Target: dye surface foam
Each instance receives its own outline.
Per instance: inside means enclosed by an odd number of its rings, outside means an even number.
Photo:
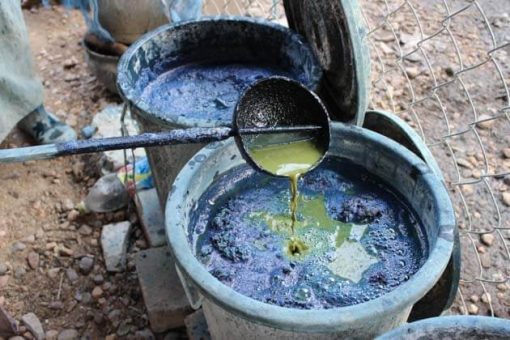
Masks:
[[[234,110],[240,95],[254,82],[273,75],[290,76],[287,72],[276,67],[244,63],[215,63],[203,62],[201,63],[189,63],[172,69],[160,75],[146,86],[141,96],[141,101],[145,102],[148,106],[161,112],[167,117],[178,116],[195,119],[219,121],[226,124],[230,124]]]
[[[332,308],[356,304],[376,298],[392,290],[410,278],[421,266],[428,255],[428,247],[422,227],[415,214],[389,187],[363,169],[345,160],[329,157],[316,169],[306,174],[299,182],[300,194],[295,235],[290,232],[289,195],[288,180],[258,173],[247,166],[240,166],[219,177],[202,196],[192,215],[189,231],[189,238],[197,257],[213,276],[243,295],[265,302],[287,307],[309,309]],[[293,253],[288,247],[292,236],[304,244],[299,253]]]

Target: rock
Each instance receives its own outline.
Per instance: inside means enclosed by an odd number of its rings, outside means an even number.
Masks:
[[[77,281],[78,281],[79,277],[76,271],[72,268],[68,268],[66,271],[66,275],[69,281],[73,283]]]
[[[126,266],[126,255],[130,232],[131,230],[131,223],[128,221],[118,223],[110,224],[103,226],[101,237],[101,246],[103,251],[103,255],[107,271],[112,272],[121,272],[125,270]]]
[[[48,308],[52,310],[59,310],[63,309],[64,306],[62,302],[60,301],[53,301],[48,304]]]
[[[41,323],[37,316],[33,313],[30,313],[23,315],[21,319],[22,322],[37,340],[41,340],[45,339],[45,333],[44,331]]]
[[[485,245],[490,246],[493,244],[494,240],[494,235],[490,234],[484,234],[481,236],[481,240]]]
[[[46,249],[48,250],[52,250],[56,248],[57,247],[57,243],[55,242],[50,242],[46,244]]]
[[[11,247],[11,251],[14,252],[18,252],[23,251],[26,247],[27,246],[23,243],[18,241],[14,243],[13,244]]]
[[[97,300],[103,296],[103,291],[100,286],[96,286],[92,291],[92,293],[91,294],[94,299]]]
[[[29,235],[22,239],[23,244],[24,243],[33,244],[35,241],[35,235],[31,234],[32,235]]]
[[[63,63],[64,70],[65,69],[70,69],[75,67],[78,63],[78,62],[75,57],[73,57],[66,59]]]
[[[0,306],[0,337],[8,337],[13,336],[18,333],[18,329],[16,321],[7,311]]]
[[[188,339],[193,340],[210,340],[211,338],[209,332],[207,323],[202,309],[201,309],[187,316],[184,320],[187,332]]]
[[[31,269],[35,270],[38,268],[39,264],[39,254],[36,254],[38,253],[31,251],[27,256],[27,261]]]
[[[54,330],[50,330],[46,332],[46,340],[57,340],[58,335],[58,331]]]
[[[82,257],[79,263],[79,268],[80,272],[84,274],[84,275],[88,275],[92,270],[94,266],[94,259],[88,256],[84,256],[86,257]]]
[[[491,266],[491,258],[489,253],[483,253],[485,254],[481,254],[480,257],[481,263],[483,268],[489,269]]]
[[[479,307],[476,305],[472,303],[469,303],[467,309],[468,309],[468,313],[472,315],[477,315],[479,311]]]
[[[90,125],[88,125],[84,127],[80,130],[81,134],[84,139],[88,139],[92,138],[96,131],[97,131],[97,127]]]
[[[91,227],[87,225],[83,224],[78,230],[79,234],[83,235],[84,236],[88,236],[92,235],[93,231]]]
[[[49,269],[47,273],[50,278],[56,278],[60,270],[60,268],[52,268],[50,269]]]
[[[408,74],[409,79],[414,79],[419,76],[421,72],[419,68],[417,67],[407,67],[406,70],[407,76]]]
[[[486,115],[487,114],[483,114],[478,117],[479,124],[478,122],[476,126],[482,129],[490,129],[493,125],[495,121],[492,116]]]
[[[104,277],[100,274],[96,275],[95,275],[93,279],[94,283],[98,285],[102,284],[104,281]]]
[[[472,295],[471,294],[470,299],[473,303],[477,303],[479,301],[479,297],[476,295]]]
[[[468,161],[466,159],[460,158],[458,159],[457,160],[457,164],[462,167],[464,167],[468,169],[473,169],[473,165]]]
[[[503,149],[503,156],[508,159],[510,159],[510,148],[507,148]]]
[[[116,340],[117,338],[115,334],[110,334],[106,336],[105,339],[106,340]]]
[[[74,255],[74,251],[73,250],[68,248],[63,245],[59,247],[58,248],[58,252],[60,256],[70,257]]]
[[[154,335],[150,329],[146,328],[147,329],[140,330],[135,333],[134,338],[136,340],[154,340],[156,339]]]
[[[85,304],[89,304],[92,300],[92,297],[90,293],[86,292],[84,293],[83,293],[81,298],[81,302]]]
[[[167,247],[160,247],[142,251],[137,254],[136,261],[136,267],[142,293],[146,307],[151,327],[154,332],[159,333],[175,328],[183,326],[185,317],[192,312],[190,305],[182,287],[176,271],[174,261]],[[167,288],[172,286],[172,290]]]
[[[8,270],[8,268],[6,264],[2,262],[0,262],[0,276],[2,276],[6,274]]]
[[[5,275],[4,276],[0,276],[0,290],[2,290],[6,287],[7,287],[9,279],[9,276]]]
[[[26,269],[22,266],[16,266],[14,269],[14,276],[16,279],[20,279],[23,278],[26,273]]]
[[[57,340],[73,340],[78,339],[79,335],[78,331],[74,329],[67,329],[60,332],[60,333],[57,338]]]
[[[505,283],[501,283],[497,285],[497,289],[501,291],[503,291],[503,292],[508,290],[508,285]]]
[[[70,199],[65,199],[61,204],[63,212],[64,211],[69,211],[74,209],[75,205]]]
[[[490,294],[484,293],[483,295],[482,293],[481,299],[483,303],[488,304],[491,302],[491,298]]]
[[[166,245],[166,237],[164,225],[164,218],[158,197],[156,189],[151,189],[138,191],[135,201],[136,206],[144,234],[151,248]]]
[[[67,220],[71,222],[77,220],[80,214],[78,210],[73,209],[73,210],[70,211],[67,216]]]
[[[504,192],[502,195],[502,200],[505,205],[509,207],[510,207],[510,192]]]

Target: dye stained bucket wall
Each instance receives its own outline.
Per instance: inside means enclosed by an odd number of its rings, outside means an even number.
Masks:
[[[191,117],[185,112],[166,112],[143,100],[142,95],[147,86],[161,75],[178,67],[195,63],[252,64],[277,68],[285,71],[287,76],[301,82],[311,90],[316,90],[321,79],[322,71],[313,53],[301,37],[287,28],[258,19],[223,18],[210,18],[164,26],[144,36],[128,49],[120,61],[117,84],[121,94],[130,107],[135,119],[140,123],[143,132],[156,132],[179,128],[198,127],[216,127],[222,125],[230,125],[231,118],[222,121],[211,117],[205,112],[203,117]],[[164,206],[170,186],[181,168],[204,145],[181,145],[147,149],[160,200]],[[232,75],[225,73],[225,78]],[[217,98],[211,97],[211,102]]]
[[[438,281],[450,258],[453,246],[455,219],[453,209],[444,185],[427,165],[410,151],[393,141],[378,134],[361,128],[333,122],[330,155],[346,158],[361,166],[391,185],[412,206],[424,225],[429,245],[429,256],[424,264],[413,277],[390,292],[376,299],[357,305],[325,310],[297,310],[268,304],[245,297],[223,284],[210,274],[195,257],[187,235],[190,216],[199,199],[217,176],[244,162],[234,142],[230,141],[211,144],[195,155],[187,164],[176,179],[166,207],[166,230],[171,250],[174,254],[183,284],[194,307],[203,306],[211,335],[216,339],[291,339],[372,338],[404,323],[407,319],[414,303],[421,299]]]

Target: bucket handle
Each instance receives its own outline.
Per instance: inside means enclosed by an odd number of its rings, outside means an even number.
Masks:
[[[201,308],[203,300],[203,297],[195,287],[188,283],[189,281],[184,276],[177,265],[175,265],[176,271],[178,275],[182,285],[191,307],[193,310],[197,310]]]

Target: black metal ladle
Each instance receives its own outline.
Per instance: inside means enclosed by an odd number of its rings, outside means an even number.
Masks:
[[[72,141],[62,143],[0,150],[0,163],[7,163],[49,159],[62,156],[143,147],[150,147],[180,144],[205,143],[224,140],[230,137],[235,137],[245,159],[252,165],[261,170],[268,172],[251,159],[250,155],[244,149],[242,137],[246,135],[273,134],[279,137],[281,143],[289,143],[295,140],[299,140],[308,135],[313,135],[326,153],[328,148],[330,135],[328,113],[318,96],[296,81],[283,77],[270,77],[257,82],[252,85],[241,95],[234,112],[233,127],[199,128],[178,129],[157,133],[146,133],[134,136]]]

